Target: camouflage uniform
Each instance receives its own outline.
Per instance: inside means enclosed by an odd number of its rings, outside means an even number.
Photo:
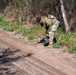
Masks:
[[[46,20],[47,26],[49,27],[47,31],[49,34],[50,39],[50,43],[48,44],[52,45],[53,43],[53,41],[56,29],[58,28],[60,22],[52,15],[48,15],[47,19]]]

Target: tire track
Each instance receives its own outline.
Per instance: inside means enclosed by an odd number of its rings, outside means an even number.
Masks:
[[[67,59],[66,61],[65,58],[59,57],[59,58],[55,56],[53,56],[51,51],[53,50],[50,51],[50,49],[42,47],[37,47],[37,45],[26,44],[26,43],[12,37],[6,33],[4,31],[0,30],[0,40],[3,41],[5,42],[3,43],[7,42],[5,43],[11,47],[13,46],[14,48],[18,48],[22,50],[27,53],[32,52],[30,53],[34,53],[33,57],[28,60],[28,59],[26,60],[30,61],[30,63],[36,66],[40,66],[39,62],[38,64],[33,64],[33,62],[37,62],[37,60],[42,61],[44,63],[46,64],[44,65],[49,64],[47,65],[52,67],[53,66],[53,68],[52,68],[54,72],[55,70],[56,74],[58,71],[58,75],[59,74],[63,75],[61,74],[65,75],[65,73],[68,75],[76,75],[76,71],[75,73],[76,68],[76,64],[69,61],[69,64]],[[47,67],[48,72],[51,68],[49,69]],[[41,69],[43,69],[46,67],[43,68],[44,64]],[[55,66],[56,70],[54,68]],[[35,61],[34,59],[35,57]]]
[[[50,65],[47,66],[47,64],[34,57],[31,58],[32,59],[32,61],[28,57],[27,60],[30,64],[33,64],[33,66],[35,66],[36,68],[39,68],[41,71],[44,71],[45,75],[50,75],[51,74],[51,75],[66,75],[61,73],[63,73],[55,69],[55,70],[54,70],[54,68],[51,66],[51,67],[49,67]],[[17,66],[22,69],[21,69],[26,70],[22,67],[21,66],[23,66],[22,64],[19,65],[19,63],[18,62],[13,62]],[[7,45],[7,46],[12,47],[11,45],[9,46],[9,44],[8,43],[6,43],[1,40],[0,41],[3,42],[4,44]],[[22,51],[20,52],[20,54],[23,54],[23,53],[28,54]],[[26,62],[26,59],[25,60],[24,59],[21,61],[21,60],[19,62],[22,62],[23,63],[22,61]],[[39,62],[39,64],[36,65],[35,63]],[[55,71],[54,73],[53,71]],[[42,75],[41,73],[40,75]],[[26,67],[25,65],[24,66]],[[40,65],[40,64],[42,64]],[[44,65],[42,66],[42,65]],[[48,67],[49,67],[49,68]],[[48,68],[48,69],[47,69]],[[52,71],[52,72],[51,72]],[[53,72],[53,73],[52,72]],[[59,72],[59,73],[58,73]]]

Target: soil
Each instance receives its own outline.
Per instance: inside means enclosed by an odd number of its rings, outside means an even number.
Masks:
[[[3,30],[0,29],[0,75],[76,75],[76,58],[75,54],[71,54],[67,52],[64,52],[65,48],[60,49],[58,48],[51,48],[45,47],[41,44],[32,44],[24,41],[13,36],[7,32]]]

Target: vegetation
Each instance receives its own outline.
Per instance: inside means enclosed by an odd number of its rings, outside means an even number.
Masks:
[[[30,41],[35,39],[33,38],[37,38],[39,36],[44,36],[45,34],[45,29],[43,28],[39,25],[34,25],[32,29],[27,28],[23,27],[23,24],[22,26],[20,22],[10,22],[5,19],[1,16],[0,17],[0,27],[5,30],[8,31],[13,32],[14,30],[16,34],[20,34],[25,37],[28,37],[29,42]]]
[[[76,11],[76,0],[0,0],[0,11],[2,14],[10,19],[13,18],[12,20],[21,22],[25,21],[29,21],[30,22],[32,20],[31,17],[35,17],[39,15],[45,15],[49,13],[50,13],[58,18],[60,22],[61,27],[64,29],[63,23],[65,23],[65,21],[63,21],[62,14],[61,13],[62,9],[61,11],[61,6],[62,6],[60,2],[63,1],[64,8],[65,12],[66,10],[65,15],[67,19],[67,22],[69,26],[69,29],[72,31],[76,31],[76,13],[75,15]],[[67,27],[66,25],[65,27]]]
[[[59,28],[56,32],[57,42],[58,43],[54,44],[54,47],[59,47],[64,46],[68,47],[68,51],[71,52],[76,52],[76,33],[71,32],[65,33],[62,31],[63,30]]]
[[[59,43],[54,43],[53,46],[55,48],[60,48],[61,47]]]
[[[53,15],[57,17],[57,18],[60,22],[60,26],[62,29],[58,29],[56,32],[57,43],[55,43],[52,45],[56,48],[59,48],[63,46],[67,46],[69,50],[67,51],[72,52],[76,52],[76,0],[0,0],[0,14],[4,16],[0,16],[0,27],[5,30],[7,31],[11,31],[11,32],[15,31],[16,33],[21,35],[25,37],[28,37],[29,42],[30,40],[34,40],[34,39],[45,35],[45,29],[40,27],[39,25],[36,25],[36,21],[35,20],[37,16],[42,15],[44,16],[50,13]],[[68,33],[64,33],[63,29],[64,30],[67,28],[65,28],[66,26],[64,28],[64,23],[61,12],[61,6],[63,6],[59,4],[61,4],[60,1],[63,1],[64,8],[66,8],[63,10],[67,11],[65,13],[66,19],[67,17],[67,22],[69,26],[69,31]],[[30,28],[30,29],[23,26],[24,25],[29,25],[26,23],[33,24],[33,28]]]
[[[0,17],[0,27],[7,31],[12,31],[10,32],[14,31],[18,34],[20,34],[25,37],[28,37],[28,40],[31,41],[35,39],[36,38],[41,37],[39,36],[44,36],[45,34],[45,29],[38,25],[34,25],[32,29],[30,29],[23,27],[23,24],[22,26],[20,22],[10,22],[6,20],[1,16]],[[63,47],[61,46],[65,46],[68,47],[68,51],[71,52],[76,52],[76,33],[72,32],[64,33],[64,31],[63,30],[59,28],[58,30],[57,28],[56,35],[57,43],[55,43],[54,42],[53,47],[58,48]]]

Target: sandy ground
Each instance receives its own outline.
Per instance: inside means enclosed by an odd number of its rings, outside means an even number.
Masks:
[[[45,47],[41,44],[31,44],[24,41],[13,36],[6,32],[2,30],[0,30],[0,75],[76,75],[76,58],[74,54],[66,53],[68,52],[63,52],[64,50],[64,48],[60,49],[56,48],[51,48]]]

